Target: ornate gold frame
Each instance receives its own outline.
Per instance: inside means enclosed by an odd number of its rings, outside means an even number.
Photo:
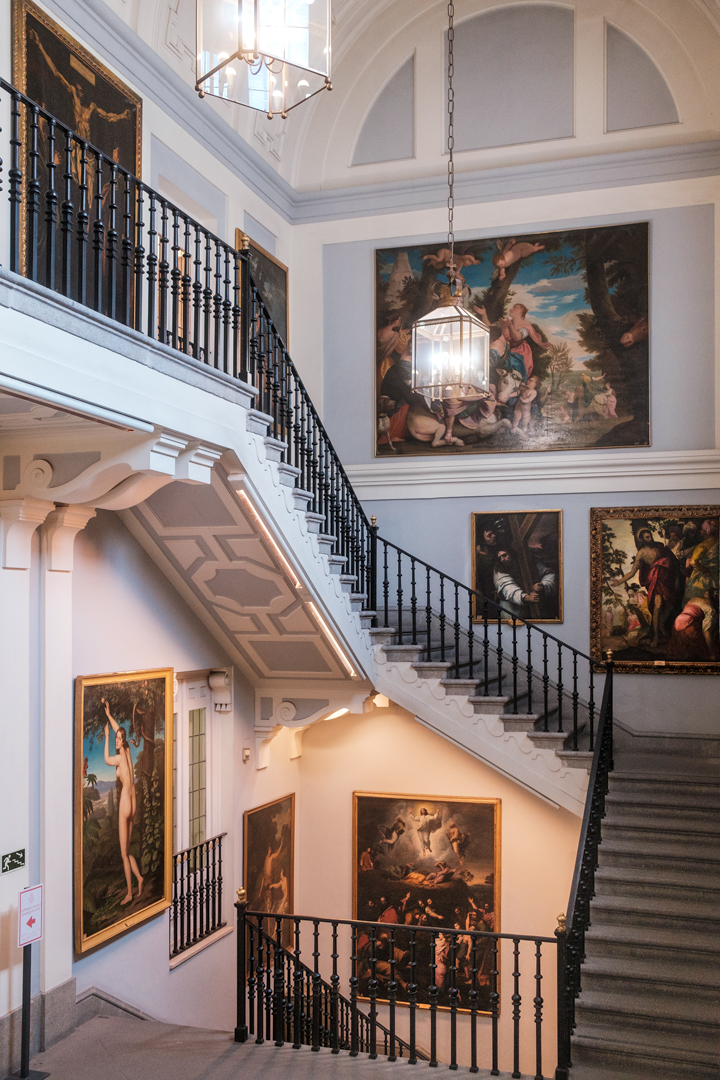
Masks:
[[[248,828],[251,815],[291,799],[291,837],[289,891],[289,903],[290,913],[294,908],[294,853],[295,831],[295,793],[292,793],[245,811],[243,815],[243,884],[247,893],[248,888],[248,881],[247,877],[248,867]]]
[[[500,933],[501,879],[501,862],[502,848],[501,825],[501,810],[502,802],[501,798],[444,796],[437,797],[425,794],[420,795],[404,793],[384,793],[361,791],[353,791],[352,844],[352,919],[357,920],[357,885],[359,856],[357,831],[358,821],[358,799],[364,797],[392,800],[402,799],[410,801],[438,803],[494,804],[494,867],[493,900],[495,916],[494,932]],[[418,1003],[416,1008],[429,1009],[431,1005],[424,1003]],[[396,1001],[397,1006],[410,1007],[408,1002]],[[450,1011],[450,1006],[438,1005],[438,1010]],[[462,1007],[456,1011],[466,1013],[471,1011]],[[478,1009],[477,1015],[492,1015]],[[499,994],[500,982],[500,974],[498,974],[497,983]],[[387,999],[377,998],[379,1002],[387,1003]],[[412,929],[412,923],[408,926],[402,924],[405,929]],[[367,997],[359,997],[359,1000],[368,1001]],[[498,939],[498,957],[501,943]]]
[[[657,506],[653,507],[636,507],[590,508],[590,654],[594,660],[602,661],[607,658],[602,652],[602,522],[608,520],[633,520],[644,518],[720,517],[720,506]],[[640,673],[677,673],[697,675],[720,674],[720,662],[658,660],[654,661],[623,660],[613,657],[615,672]]]
[[[161,913],[171,905],[172,899],[173,721],[173,668],[164,668],[90,676],[78,676],[75,680],[74,842],[74,911],[75,953],[81,955],[90,951]],[[82,919],[83,901],[83,824],[82,812],[83,768],[83,719],[85,687],[108,683],[119,683],[158,678],[165,678],[165,717],[164,838],[164,890],[162,899],[95,934],[87,936],[83,933]]]
[[[563,513],[561,509],[525,511],[508,511],[504,510],[471,512],[471,586],[474,591],[478,591],[476,576],[476,519],[480,516],[490,515],[510,518],[548,513],[558,515],[558,595],[559,615],[558,619],[531,619],[527,620],[517,619],[518,623],[564,623],[563,558]],[[472,622],[479,623],[484,622],[482,616],[477,614],[476,605]],[[487,623],[497,623],[497,619],[489,618]],[[512,619],[502,619],[502,623],[511,623]]]
[[[41,22],[71,51],[92,71],[103,78],[124,95],[137,109],[136,151],[135,174],[140,180],[142,164],[142,98],[133,91],[112,72],[105,65],[67,33],[40,8],[30,0],[12,0],[12,30],[13,42],[12,73],[13,83],[22,93],[26,93],[27,79],[26,61],[27,63],[26,14],[30,13]]]
[[[246,250],[252,248],[275,265],[285,273],[285,295],[286,317],[286,337],[289,338],[289,271],[288,267],[254,240],[240,228],[236,228],[235,243],[237,250]],[[285,339],[286,348],[288,343]]]

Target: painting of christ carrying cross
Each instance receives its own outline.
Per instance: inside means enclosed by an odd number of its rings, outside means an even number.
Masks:
[[[562,513],[559,509],[549,511],[478,513],[471,514],[471,540],[473,587],[478,594],[475,604],[475,621],[489,621],[518,619],[535,622],[563,622],[562,589]]]

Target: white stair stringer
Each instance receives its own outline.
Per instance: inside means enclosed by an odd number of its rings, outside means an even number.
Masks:
[[[507,732],[499,716],[492,713],[476,713],[467,695],[446,694],[439,678],[420,676],[410,662],[388,661],[381,645],[375,645],[374,685],[377,690],[413,714],[419,722],[553,805],[562,807],[581,817],[584,810],[588,779],[587,770],[566,767],[554,751],[534,746],[524,731]]]

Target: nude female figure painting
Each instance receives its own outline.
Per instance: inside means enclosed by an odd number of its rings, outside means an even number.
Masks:
[[[244,817],[244,884],[246,889],[249,910],[276,915],[293,913],[294,799],[294,793],[287,796],[245,812]],[[292,924],[288,919],[283,926],[283,944],[290,945],[292,938]]]
[[[165,909],[170,903],[172,862],[172,673],[171,669],[117,675],[80,677],[76,682],[75,914],[76,951],[81,954]]]
[[[649,445],[649,305],[648,282],[649,231],[647,222],[539,233],[457,240],[452,254],[444,241],[376,249],[375,397],[375,456],[445,455]],[[448,300],[448,271],[462,284],[463,306],[487,327],[490,340],[490,394],[469,392],[457,397],[449,384],[442,401],[412,389],[412,325]]]

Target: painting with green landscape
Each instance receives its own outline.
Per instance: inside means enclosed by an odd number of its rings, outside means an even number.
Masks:
[[[78,954],[88,951],[164,910],[170,903],[171,878],[172,776],[172,668],[148,671],[84,677],[76,679],[75,860],[75,946]]]

